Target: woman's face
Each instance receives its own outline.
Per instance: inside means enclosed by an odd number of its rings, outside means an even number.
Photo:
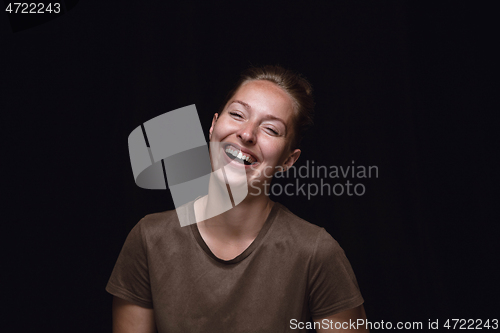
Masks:
[[[275,172],[292,166],[300,155],[300,149],[290,150],[294,134],[294,111],[292,99],[283,90],[273,83],[265,80],[258,80],[244,83],[229,101],[220,115],[215,114],[210,131],[210,143],[219,143],[221,158],[226,159],[224,163],[231,167],[240,169],[245,168],[249,185],[258,186],[266,181],[269,185]]]

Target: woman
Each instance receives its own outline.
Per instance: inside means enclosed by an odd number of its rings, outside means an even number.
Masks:
[[[113,304],[113,332],[190,332],[271,332],[306,331],[306,323],[312,316],[317,332],[336,331],[334,327],[343,327],[345,332],[349,331],[349,320],[365,319],[363,301],[354,275],[341,247],[325,230],[300,219],[280,204],[270,201],[264,188],[274,173],[288,169],[297,161],[301,152],[298,147],[304,131],[312,122],[313,101],[309,83],[297,74],[277,66],[249,69],[230,93],[220,115],[215,113],[210,130],[211,161],[213,170],[224,170],[224,175],[214,176],[216,185],[210,185],[209,195],[186,205],[184,209],[187,215],[198,222],[181,228],[175,211],[148,215],[137,224],[129,235],[121,252],[106,289],[115,296]],[[232,184],[241,184],[239,177],[243,169],[246,176],[247,195],[239,204],[221,214],[210,214],[210,210],[221,203],[217,184],[223,183],[231,196]],[[366,332],[359,326],[358,332]]]

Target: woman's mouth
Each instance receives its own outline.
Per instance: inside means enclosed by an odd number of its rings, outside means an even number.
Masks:
[[[226,155],[231,159],[239,163],[246,165],[251,165],[255,163],[257,161],[250,155],[242,152],[234,147],[230,145],[226,146],[225,151]]]

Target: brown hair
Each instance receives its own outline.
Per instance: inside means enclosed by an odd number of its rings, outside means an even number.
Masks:
[[[232,98],[238,89],[245,83],[257,80],[267,80],[277,85],[285,91],[292,99],[294,103],[296,113],[294,119],[295,123],[294,130],[294,137],[291,148],[294,149],[299,147],[306,131],[313,125],[314,105],[314,100],[312,94],[312,85],[303,77],[297,73],[279,66],[268,66],[259,67],[252,67],[242,72],[239,80],[233,88],[229,92],[222,107],[223,110],[228,101]]]

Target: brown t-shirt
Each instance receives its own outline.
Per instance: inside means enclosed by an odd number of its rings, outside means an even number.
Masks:
[[[106,288],[109,293],[146,308],[153,308],[158,331],[162,333],[231,332],[301,332],[291,323],[306,322],[312,317],[318,319],[361,305],[363,301],[353,271],[341,247],[324,229],[302,220],[279,203],[275,203],[263,227],[255,240],[245,251],[235,258],[227,261],[217,258],[209,249],[199,232],[196,224],[181,227],[175,210],[147,215],[132,229],[125,242]],[[194,216],[193,203],[185,205],[186,215]]]

